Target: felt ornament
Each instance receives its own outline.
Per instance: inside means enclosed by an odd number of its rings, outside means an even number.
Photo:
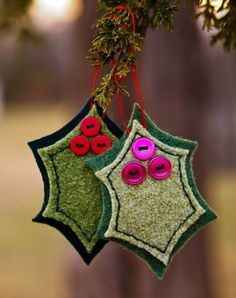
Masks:
[[[103,200],[103,210],[98,231],[98,236],[106,240],[113,240],[136,254],[148,264],[158,277],[162,278],[167,266],[174,255],[197,231],[216,217],[215,213],[210,209],[197,190],[192,170],[192,159],[197,143],[173,136],[159,129],[136,103],[128,129],[130,133],[125,133],[113,146],[113,147],[101,156],[86,160],[87,164],[94,170],[95,174],[102,182]],[[144,115],[146,128],[142,125]]]
[[[107,116],[103,117],[104,115],[101,108],[89,100],[81,111],[77,116],[61,129],[50,135],[34,141],[30,142],[29,145],[32,150],[43,178],[45,194],[44,202],[41,211],[32,221],[47,224],[59,230],[71,243],[79,253],[87,264],[88,264],[106,243],[104,240],[100,240],[96,234],[102,211],[102,197],[100,189],[100,182],[93,173],[85,164],[84,160],[88,157],[92,157],[102,153],[110,147],[123,133]]]

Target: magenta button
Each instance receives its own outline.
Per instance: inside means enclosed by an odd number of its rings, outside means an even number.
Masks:
[[[145,180],[146,176],[146,170],[144,166],[139,162],[135,161],[131,161],[131,162],[126,163],[122,171],[122,177],[125,182],[130,185],[136,185],[140,184]]]
[[[140,160],[145,161],[153,157],[155,153],[156,149],[155,145],[153,141],[146,137],[141,137],[137,139],[136,139],[133,144],[132,147],[132,152],[135,157]]]
[[[157,180],[162,180],[167,179],[170,175],[172,170],[172,166],[169,160],[166,158],[162,156],[158,156],[154,158],[149,162],[148,169],[150,176]]]

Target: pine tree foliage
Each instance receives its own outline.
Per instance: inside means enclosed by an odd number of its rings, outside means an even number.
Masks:
[[[127,95],[129,94],[126,87],[117,82],[117,74],[124,79],[130,72],[130,66],[136,64],[136,54],[143,49],[145,35],[148,28],[158,28],[162,27],[169,31],[173,30],[173,23],[175,12],[179,10],[180,0],[97,0],[99,4],[101,16],[96,22],[96,30],[90,51],[90,60],[92,65],[98,65],[102,68],[106,65],[110,65],[110,71],[104,75],[100,87],[95,90],[94,95],[96,100],[106,109],[111,99],[116,88]],[[196,10],[195,18],[200,17],[203,21],[203,29],[212,31],[211,44],[220,42],[226,51],[234,47],[236,48],[236,0],[187,0],[191,5],[195,4]],[[11,32],[25,40],[32,38],[38,40],[38,36],[32,29],[29,12],[34,0],[0,0],[0,34]],[[118,5],[122,5],[132,10],[135,17],[136,25],[136,30],[133,29],[130,12],[125,10],[113,10]],[[116,59],[116,66],[111,64]]]
[[[111,67],[110,72],[103,77],[100,87],[95,90],[94,95],[95,99],[106,109],[111,99],[116,88],[127,95],[129,94],[125,86],[120,85],[116,79],[116,74],[124,78],[130,73],[130,65],[136,65],[136,53],[141,51],[143,47],[145,35],[148,28],[158,28],[162,27],[169,31],[173,30],[174,13],[179,10],[179,1],[169,0],[142,0],[144,1],[130,0],[125,1],[119,0],[98,0],[103,15],[96,21],[96,30],[90,51],[90,59],[93,65],[99,64],[101,68],[105,65],[111,65],[112,60],[116,58],[116,66]],[[217,9],[214,0],[188,0],[197,7],[195,18],[202,16],[203,22],[203,29],[212,30],[215,32],[211,38],[211,44],[221,42],[225,50],[229,50],[232,46],[236,47],[236,0],[223,0],[220,6]],[[136,24],[136,32],[133,31],[130,11],[114,10],[117,5],[123,5],[131,9],[135,16]]]
[[[218,42],[222,42],[223,48],[228,52],[232,46],[236,49],[236,1],[234,0],[204,0],[196,0],[195,3],[198,8],[200,12],[196,14],[196,17],[203,16],[203,29],[207,29],[208,31],[213,30],[217,33],[212,34],[211,41],[212,45]],[[215,5],[219,3],[221,5]]]

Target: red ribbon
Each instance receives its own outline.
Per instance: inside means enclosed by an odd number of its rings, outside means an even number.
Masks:
[[[125,119],[125,115],[123,107],[123,102],[122,95],[120,91],[117,91],[118,87],[118,86],[121,82],[123,78],[118,75],[117,76],[116,62],[113,58],[112,63],[114,68],[114,74],[116,82],[117,83],[113,91],[113,93],[112,97],[110,101],[112,100],[116,92],[117,94],[119,107],[121,119],[126,132],[128,135],[130,132]],[[143,102],[140,88],[139,83],[137,71],[135,65],[130,66],[133,77],[134,85],[136,93],[141,110],[142,124],[145,129],[147,127],[146,123],[146,119]],[[119,5],[112,10],[112,14],[113,13],[118,10],[124,10],[129,12],[131,16],[133,31],[136,32],[136,25],[135,18],[134,14],[131,9],[125,6],[121,5]],[[99,65],[97,60],[94,70],[92,89],[92,94],[94,93],[96,86],[98,76],[100,69]],[[90,108],[92,108],[93,104],[93,100],[91,97]],[[130,48],[131,52],[133,52],[135,48]],[[103,119],[105,116],[105,111],[102,116]]]

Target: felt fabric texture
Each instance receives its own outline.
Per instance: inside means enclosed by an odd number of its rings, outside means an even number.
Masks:
[[[141,109],[136,104],[129,125],[131,132],[129,136],[125,134],[113,147],[102,156],[87,160],[86,163],[94,170],[95,174],[103,183],[103,212],[98,231],[100,238],[114,240],[144,259],[153,270],[158,277],[162,277],[171,259],[180,247],[198,230],[216,217],[215,213],[210,209],[197,190],[192,171],[192,157],[197,145],[197,143],[172,136],[158,129],[146,114],[147,130],[141,124]],[[155,156],[162,155],[169,159],[172,165],[172,172],[170,177],[162,181],[154,180],[149,174],[143,183],[135,186],[126,184],[123,180],[121,174],[123,166],[128,162],[135,159],[131,151],[132,143],[141,136],[150,138],[155,143],[157,150]],[[148,161],[142,163],[147,168]]]
[[[80,135],[80,124],[84,117],[89,116],[95,116],[100,120],[101,126],[101,133],[107,136],[114,142],[123,135],[122,131],[106,116],[102,121],[102,109],[95,104],[90,111],[90,99],[85,106],[77,116],[63,128],[51,135],[29,143],[40,169],[44,183],[45,194],[44,203],[40,212],[36,217],[34,221],[48,224],[56,228],[64,234],[81,255],[87,265],[103,246],[106,242],[99,239],[96,233],[102,210],[102,199],[99,181],[91,170],[85,165],[84,159],[97,155],[90,149],[89,153],[83,156],[77,156],[70,150],[70,140],[76,135]]]

